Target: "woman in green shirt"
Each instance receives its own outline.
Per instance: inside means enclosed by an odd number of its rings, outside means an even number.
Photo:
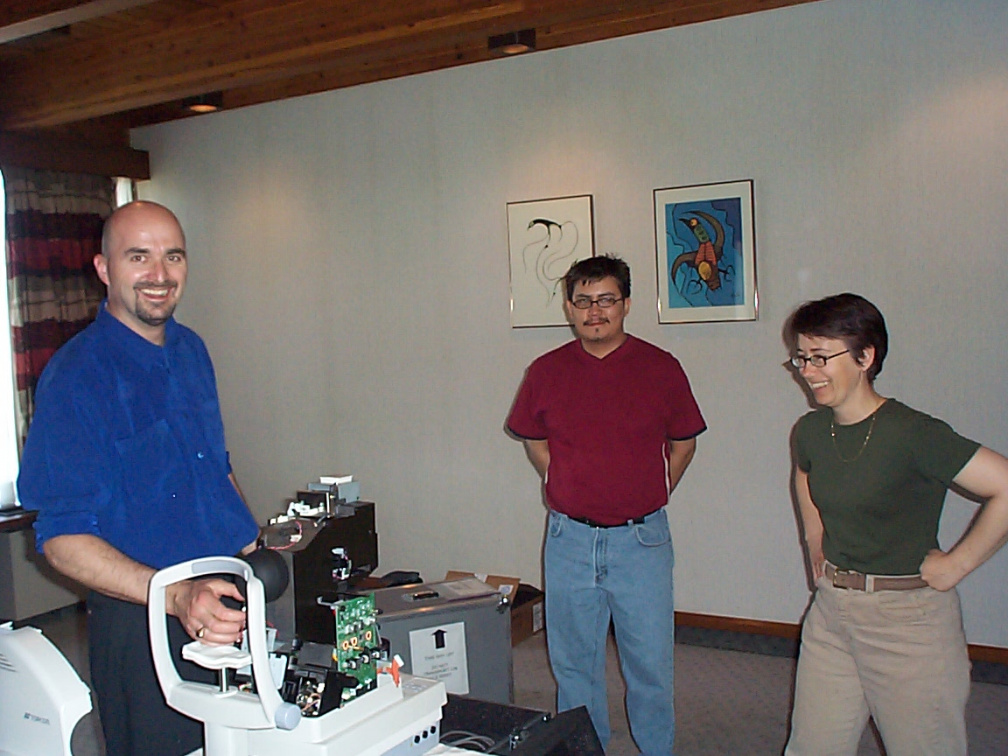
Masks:
[[[791,315],[785,330],[796,368],[819,408],[800,418],[793,433],[794,482],[809,559],[817,590],[803,625],[791,733],[785,756],[854,755],[869,714],[874,718],[889,756],[966,755],[965,705],[969,694],[969,664],[956,584],[1008,541],[1008,459],[955,433],[947,424],[880,394],[874,388],[889,346],[882,313],[863,297],[847,293],[804,304]],[[943,552],[936,537],[947,488],[953,483],[985,501],[981,513],[953,549]]]

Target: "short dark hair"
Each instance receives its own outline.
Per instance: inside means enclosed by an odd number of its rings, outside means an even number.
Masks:
[[[862,296],[851,293],[841,293],[818,300],[806,302],[797,308],[789,318],[785,328],[785,339],[793,350],[796,346],[798,336],[842,339],[854,357],[860,359],[867,347],[874,347],[875,352],[872,364],[867,371],[868,381],[873,381],[881,372],[888,348],[888,336],[884,318],[876,306]]]
[[[573,264],[564,277],[566,296],[568,302],[572,300],[574,288],[578,282],[584,284],[597,282],[611,276],[617,280],[621,295],[624,299],[630,297],[631,286],[629,265],[621,259],[614,256],[604,255],[584,259]]]

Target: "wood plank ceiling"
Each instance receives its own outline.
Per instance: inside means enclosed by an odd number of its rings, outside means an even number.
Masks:
[[[228,109],[491,59],[487,37],[528,28],[536,30],[536,49],[542,51],[624,35],[795,5],[812,0],[12,0],[0,6],[0,133],[8,137],[48,135],[95,144],[126,147],[129,128],[186,117],[182,101],[195,96],[219,92],[223,108]]]

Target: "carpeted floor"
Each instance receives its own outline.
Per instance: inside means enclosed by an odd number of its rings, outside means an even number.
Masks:
[[[766,649],[769,653],[754,653],[692,644],[701,640],[684,633],[689,643],[680,642],[677,630],[676,664],[677,755],[682,756],[779,756],[785,743],[795,664],[794,657],[777,649]],[[1008,686],[974,681],[967,713],[971,756],[1002,756],[1008,753]],[[536,634],[513,649],[515,705],[552,712],[555,702],[555,684],[549,670],[544,634]],[[63,652],[88,683],[85,614],[74,607],[37,618],[34,622]],[[634,756],[638,753],[629,734],[622,697],[624,690],[615,648],[610,646],[608,670],[611,721],[613,734],[607,753],[611,756]],[[73,756],[104,756],[104,747],[95,713],[89,714],[79,723],[72,740]],[[857,756],[873,756],[883,753],[870,729],[866,729]]]
[[[680,756],[779,756],[786,742],[795,667],[794,657],[748,652],[681,643],[677,629],[675,672],[677,735],[675,752]],[[974,681],[967,712],[971,756],[1003,756],[1008,753],[1008,686]],[[520,706],[553,710],[556,687],[549,670],[544,635],[537,634],[514,649],[515,703]],[[610,641],[607,670],[612,738],[606,753],[610,756],[634,756],[639,753],[630,737],[622,698],[625,690],[619,670],[616,649]],[[885,754],[869,726],[863,736],[856,756]]]

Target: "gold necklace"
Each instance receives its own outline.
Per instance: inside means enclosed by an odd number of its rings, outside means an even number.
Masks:
[[[848,459],[843,456],[838,446],[836,438],[834,420],[832,417],[830,429],[832,441],[836,452],[841,461],[845,463],[853,462],[860,458],[864,451],[871,437],[877,417],[878,410],[881,406],[872,413],[872,420],[865,438],[859,450],[855,456]]]

